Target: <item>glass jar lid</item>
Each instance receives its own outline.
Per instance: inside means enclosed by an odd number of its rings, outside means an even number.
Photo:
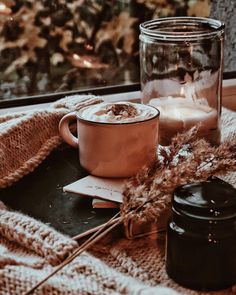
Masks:
[[[182,215],[198,219],[213,220],[224,220],[234,218],[236,218],[236,190],[234,187],[220,179],[215,177],[213,177],[208,180],[204,182],[193,183],[184,185],[179,187],[174,191],[172,201],[172,210]]]
[[[140,40],[145,36],[151,38],[166,41],[181,41],[185,40],[191,41],[212,38],[223,35],[225,26],[223,22],[214,19],[197,17],[167,17],[144,22],[145,23],[140,24],[140,29],[141,33]]]

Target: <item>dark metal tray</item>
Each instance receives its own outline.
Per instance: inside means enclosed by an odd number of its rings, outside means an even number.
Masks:
[[[79,156],[77,150],[62,145],[52,152],[42,164],[32,173],[26,176],[11,187],[0,190],[0,199],[10,208],[24,213],[52,226],[60,232],[73,236],[84,232],[105,222],[117,212],[117,209],[92,209],[92,199],[88,197],[83,197],[76,194],[63,192],[63,186],[86,176],[87,172],[79,165]]]

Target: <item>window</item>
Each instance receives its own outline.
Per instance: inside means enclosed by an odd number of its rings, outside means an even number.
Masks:
[[[81,90],[114,85],[128,85],[139,82],[139,58],[138,45],[139,23],[153,18],[178,15],[209,16],[210,12],[210,6],[207,0],[120,0],[114,1],[88,0],[0,0],[0,9],[1,32],[0,37],[0,102],[17,98],[46,94],[59,93],[74,90]]]

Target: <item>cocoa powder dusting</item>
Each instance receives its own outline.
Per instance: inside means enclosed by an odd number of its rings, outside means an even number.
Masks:
[[[115,116],[119,116],[130,117],[135,117],[137,115],[137,111],[136,108],[130,105],[124,104],[113,104],[109,109],[109,111],[113,111],[112,112]]]

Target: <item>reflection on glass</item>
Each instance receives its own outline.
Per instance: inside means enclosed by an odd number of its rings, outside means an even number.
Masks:
[[[139,78],[138,24],[144,21],[153,18],[177,15],[193,15],[208,16],[209,12],[208,1],[196,0],[177,0],[173,1],[167,0],[160,1],[150,0],[137,0],[133,1],[123,0],[118,1],[58,0],[39,0],[35,1],[29,0],[1,0],[0,5],[0,21],[1,25],[0,40],[0,99],[6,99],[43,93],[56,92],[100,86],[138,82]]]
[[[224,26],[221,22],[207,18],[197,18],[184,17],[180,18],[167,18],[145,22],[140,26],[141,30],[140,41],[140,56],[141,76],[142,98],[143,102],[157,107],[161,111],[160,122],[160,140],[161,144],[168,145],[173,136],[200,123],[198,130],[199,136],[204,137],[213,144],[219,144],[220,138],[219,118],[221,107],[222,70],[223,52]]]

